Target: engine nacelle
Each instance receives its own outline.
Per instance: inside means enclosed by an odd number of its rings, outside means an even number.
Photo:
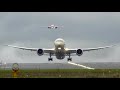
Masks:
[[[44,54],[44,53],[43,49],[38,49],[37,52],[38,55],[40,56]]]
[[[84,53],[83,52],[81,49],[78,49],[76,52],[77,55],[80,56]]]
[[[55,27],[56,30],[58,27]]]

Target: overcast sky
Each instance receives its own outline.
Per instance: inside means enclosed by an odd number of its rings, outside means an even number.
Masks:
[[[39,62],[40,63],[44,63],[48,62],[48,57],[50,56],[38,56],[36,52],[24,51],[4,46],[2,45],[7,44],[16,45],[21,46],[37,48],[52,48],[54,47],[53,43],[55,39],[60,38],[58,37],[63,38],[66,42],[66,47],[71,48],[90,48],[109,45],[114,44],[118,44],[120,43],[120,12],[0,12],[0,50],[0,56],[1,60],[8,62],[28,63],[30,62],[35,63]],[[73,62],[103,62],[103,61],[107,62],[116,61],[120,61],[120,55],[119,57],[120,50],[119,45],[118,46],[110,49],[101,50],[99,51],[87,52],[83,54],[84,55],[80,57],[76,56],[71,58],[73,58]],[[46,28],[42,28],[39,26],[47,26],[52,24],[54,24],[60,26],[64,26],[64,28],[62,28],[54,30]],[[67,62],[67,56],[64,60],[60,61],[53,57],[54,62]]]

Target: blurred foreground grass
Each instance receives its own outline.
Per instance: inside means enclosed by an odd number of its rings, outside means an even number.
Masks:
[[[17,78],[120,78],[120,69],[97,69],[93,70],[83,69],[45,69],[35,70],[31,69],[33,70],[19,70],[17,76]],[[13,71],[11,70],[2,70],[1,68],[0,73],[0,78],[13,78]]]

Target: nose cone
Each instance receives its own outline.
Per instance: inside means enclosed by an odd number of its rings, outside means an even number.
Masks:
[[[61,42],[56,42],[55,45],[55,47],[59,48],[59,50],[65,46],[65,44]]]
[[[62,42],[56,42],[55,45],[57,46],[61,46],[62,45],[63,47],[64,43]]]
[[[57,39],[56,39],[54,43],[56,45],[54,46],[60,47],[65,45],[65,43],[63,39],[59,38]]]

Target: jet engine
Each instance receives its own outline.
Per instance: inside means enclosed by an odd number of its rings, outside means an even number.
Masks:
[[[37,52],[38,55],[40,56],[44,54],[44,53],[43,49],[38,49]]]
[[[81,49],[77,49],[76,52],[77,55],[80,56],[84,53],[83,52]]]

